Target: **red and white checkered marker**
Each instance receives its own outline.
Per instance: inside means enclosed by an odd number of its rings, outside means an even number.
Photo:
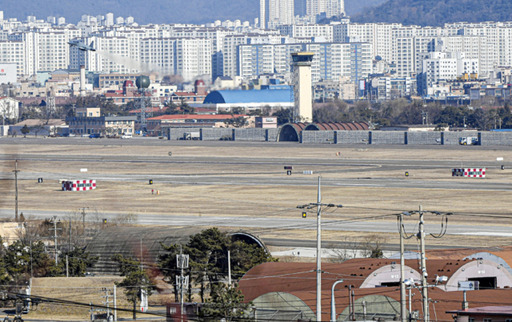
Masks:
[[[456,169],[452,169],[452,176],[473,177],[481,178],[485,177],[486,169],[487,168],[454,168]]]
[[[62,184],[62,191],[83,191],[96,189],[96,180],[69,180],[67,181],[63,181]]]

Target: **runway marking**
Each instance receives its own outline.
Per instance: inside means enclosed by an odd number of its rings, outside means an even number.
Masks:
[[[454,235],[463,235],[482,236],[493,236],[498,237],[496,236],[508,237],[512,237],[512,233],[498,232],[470,232],[466,233],[454,233]]]

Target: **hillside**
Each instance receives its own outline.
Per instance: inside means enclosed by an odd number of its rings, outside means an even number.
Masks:
[[[407,25],[436,26],[441,26],[445,23],[456,22],[507,21],[511,20],[512,14],[512,1],[508,0],[404,0],[388,0],[387,2],[362,13],[352,17],[352,22],[377,22],[400,23]]]

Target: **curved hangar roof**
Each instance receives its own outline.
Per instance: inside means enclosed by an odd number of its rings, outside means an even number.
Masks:
[[[292,89],[273,89],[271,90],[224,90],[214,91],[207,95],[203,103],[204,104],[225,104],[248,103],[290,103],[294,101]]]
[[[121,254],[126,257],[139,257],[142,251],[143,262],[152,263],[156,262],[158,256],[163,250],[161,243],[166,245],[178,243],[186,244],[189,240],[190,236],[201,232],[206,227],[174,227],[162,226],[158,227],[118,226],[116,227],[109,227],[99,232],[86,246],[86,251],[91,253],[94,256],[98,256],[98,261],[91,271],[100,274],[116,274],[118,271],[118,264],[112,260],[112,256],[116,254]],[[245,231],[233,231],[222,229],[220,230],[226,232],[235,240],[241,240],[251,244],[256,244],[268,252],[268,250],[264,244],[257,236]]]
[[[278,141],[299,141],[302,131],[314,131],[337,130],[351,131],[354,130],[369,130],[369,124],[366,122],[347,122],[345,123],[289,123],[285,124],[280,128],[278,136]]]

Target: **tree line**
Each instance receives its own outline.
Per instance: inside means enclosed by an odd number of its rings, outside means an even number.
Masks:
[[[359,101],[352,105],[339,100],[324,104],[317,104],[313,111],[314,122],[369,122],[377,129],[385,126],[396,125],[433,125],[440,129],[448,127],[469,128],[480,130],[503,129],[512,129],[512,115],[510,106],[507,102],[501,107],[491,108],[445,105],[437,103],[424,103],[420,101],[410,101],[403,99],[386,101],[371,104],[367,101]]]
[[[369,122],[378,129],[384,126],[395,125],[414,125],[423,124],[434,125],[440,128],[451,127],[470,128],[479,130],[502,129],[512,129],[511,101],[491,101],[484,99],[473,106],[457,106],[439,103],[426,103],[421,100],[412,100],[402,99],[373,102],[363,100],[350,104],[345,101],[337,99],[327,103],[315,103],[313,107],[313,122]],[[76,104],[57,107],[55,111],[47,112],[45,106],[26,107],[20,119],[46,119],[50,117],[64,118],[74,115],[74,107],[100,107],[103,115],[128,115],[130,110],[138,109],[137,102],[132,102],[122,105],[117,105],[110,99],[100,96],[77,97]],[[233,118],[227,122],[226,126],[242,127],[248,124],[244,117],[234,117],[241,114],[253,116],[273,116],[277,118],[279,126],[293,121],[293,114],[291,109],[284,109],[272,110],[269,105],[260,109],[250,110],[243,107],[236,107],[228,112],[220,112],[220,114],[231,114]],[[154,113],[153,116],[169,114],[195,114],[196,110],[183,101],[178,103],[169,102],[159,111]]]

